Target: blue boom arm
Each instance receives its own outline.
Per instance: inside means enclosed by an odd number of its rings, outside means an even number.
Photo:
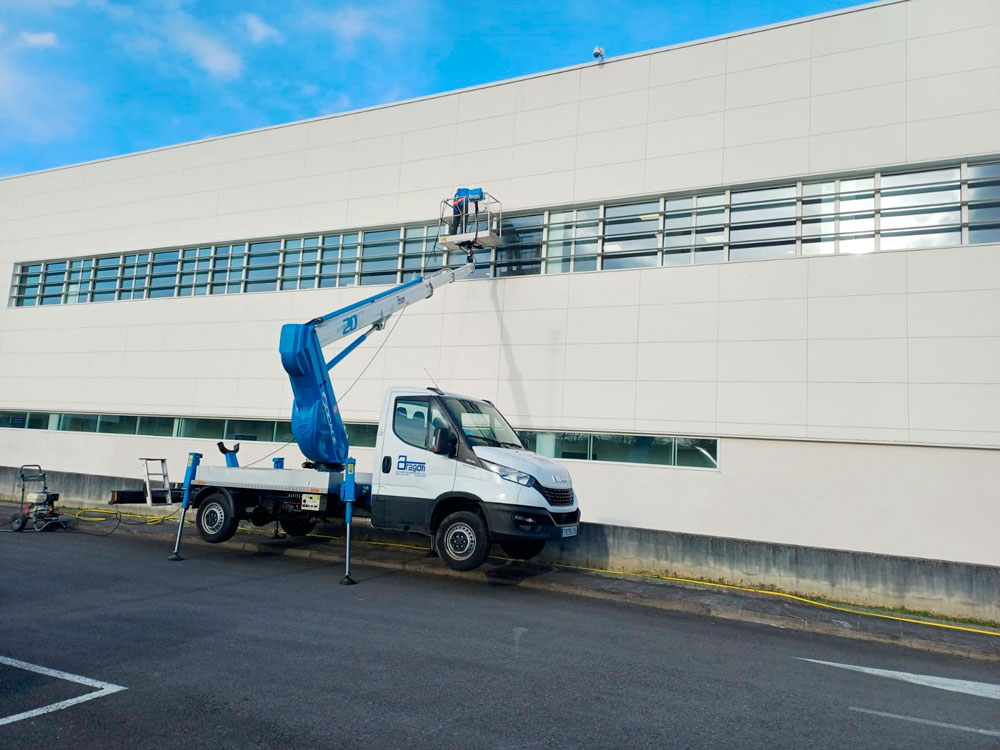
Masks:
[[[279,347],[282,364],[289,377],[293,392],[292,433],[302,453],[321,470],[340,471],[346,463],[349,451],[349,443],[328,372],[363,342],[373,331],[382,329],[390,317],[414,302],[430,297],[436,288],[471,275],[475,266],[470,262],[458,269],[447,269],[427,278],[418,278],[303,324],[286,324],[282,326]],[[329,361],[324,360],[323,346],[355,333],[369,327]]]

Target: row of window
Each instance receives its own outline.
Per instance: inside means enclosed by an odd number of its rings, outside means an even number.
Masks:
[[[12,411],[0,411],[0,428],[11,428],[190,438],[237,441],[263,441],[284,443],[293,441],[289,421],[234,419]],[[555,458],[708,468],[718,468],[718,440],[714,438],[650,435],[581,433],[517,430],[518,436],[526,448],[542,455]],[[375,447],[378,425],[371,423],[350,423],[345,425],[351,444],[357,447]]]
[[[627,204],[605,204],[503,217],[501,245],[476,253],[477,277],[554,273],[833,254],[862,253],[1000,241],[1000,163],[962,163],[917,171],[879,172],[860,177],[794,182],[783,185],[656,198]],[[464,254],[448,254],[437,244],[439,225],[426,225],[212,245],[98,257],[73,258],[21,265],[15,269],[13,304],[21,306],[397,283],[446,266],[464,264]]]

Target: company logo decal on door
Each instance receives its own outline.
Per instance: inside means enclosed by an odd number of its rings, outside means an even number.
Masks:
[[[399,455],[396,467],[396,475],[426,476],[426,466],[425,462],[409,461],[405,455]]]

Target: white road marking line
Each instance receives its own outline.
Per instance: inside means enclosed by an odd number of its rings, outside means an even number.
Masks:
[[[52,712],[64,709],[77,704],[122,691],[128,689],[122,686],[36,665],[7,657],[0,656],[0,664],[22,669],[58,679],[97,688],[95,692],[90,693],[10,716],[0,718],[0,726]]]
[[[836,663],[811,659],[795,657],[800,660],[897,680],[926,686],[948,691],[957,692],[996,700],[1000,700],[1000,685],[971,681],[940,677]]]
[[[849,710],[857,712],[881,717],[897,719],[921,724],[996,737],[1000,737],[1000,731],[988,730],[941,722],[885,712],[878,711],[856,707],[849,707]]]

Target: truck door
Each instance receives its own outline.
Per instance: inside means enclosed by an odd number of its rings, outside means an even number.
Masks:
[[[426,522],[436,498],[454,487],[457,462],[451,456],[434,454],[431,450],[435,428],[450,425],[450,421],[434,397],[417,395],[399,395],[394,400],[387,415],[374,483],[378,487],[372,505],[372,524],[378,527],[426,531]]]

